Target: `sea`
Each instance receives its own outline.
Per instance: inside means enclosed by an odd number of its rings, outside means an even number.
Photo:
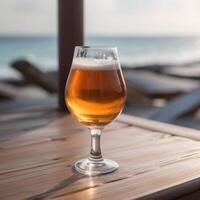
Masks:
[[[127,36],[89,36],[85,38],[85,45],[90,46],[94,46],[99,45],[104,46],[113,46],[118,47],[119,57],[121,64],[132,68],[140,66],[156,64],[179,64],[196,61],[200,61],[200,37],[196,36],[178,37],[180,36],[131,36],[133,37]],[[57,47],[57,38],[53,37],[25,36],[26,37],[18,36],[0,36],[0,77],[14,77],[18,76],[17,72],[13,70],[10,66],[11,62],[17,59],[23,58],[27,59],[36,64],[44,71],[57,69],[58,63],[57,54],[58,56]]]

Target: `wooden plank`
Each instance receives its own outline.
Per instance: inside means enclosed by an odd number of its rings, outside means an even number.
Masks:
[[[134,103],[134,104],[126,106],[123,111],[124,114],[137,116],[138,117],[146,118],[148,119],[154,114],[158,111],[159,111],[160,107],[156,107],[151,105],[145,104],[138,104]],[[192,129],[196,129],[200,130],[200,121],[197,116],[196,119],[194,116],[188,115],[186,116],[182,116],[175,119],[172,120],[174,121],[170,121],[170,124],[172,124],[180,126],[187,127]]]
[[[125,122],[130,124],[131,125],[138,127],[144,128],[148,129],[152,131],[160,131],[160,132],[178,136],[192,139],[198,141],[200,141],[200,134],[198,130],[193,129],[180,126],[173,125],[155,121],[134,116],[124,114],[120,116],[119,121]]]
[[[6,119],[3,115],[0,119],[0,141],[6,141],[14,137],[15,138],[24,133],[25,134],[26,134],[30,131],[36,130],[39,128],[44,127],[55,119],[57,119],[59,116],[60,115],[53,110],[45,110],[47,111],[39,112],[34,112],[30,115],[22,113],[21,114],[21,118],[19,114],[18,117],[12,118],[7,116],[7,118]]]
[[[169,185],[171,186],[170,190],[164,190],[163,188],[171,182],[174,178],[178,180],[179,176],[176,176],[176,172],[169,168],[168,169],[173,174],[167,173],[167,169],[163,170],[159,170],[162,175],[154,173],[149,173],[148,176],[142,175],[136,178],[135,177],[131,180],[129,178],[119,181],[107,182],[110,184],[95,185],[91,188],[89,188],[79,192],[64,193],[64,192],[53,196],[52,199],[63,200],[68,200],[72,199],[76,200],[85,199],[91,200],[108,199],[115,197],[115,200],[128,199],[135,199],[146,200],[153,199],[171,200],[175,199],[181,195],[184,195],[193,191],[196,189],[199,189],[200,180],[198,177],[194,182],[190,181],[190,178],[186,179],[186,183],[190,182],[190,185],[179,184],[177,185]],[[162,188],[162,191],[158,191],[158,187],[157,183],[159,183],[159,189]],[[183,173],[186,173],[186,171],[182,171],[182,169],[179,170]],[[156,178],[150,178],[149,176],[154,177]],[[150,190],[147,193],[146,190]],[[187,164],[189,163],[184,163]]]
[[[52,93],[56,93],[58,90],[58,83],[56,79],[51,79],[51,76],[48,76],[48,74],[42,71],[35,65],[26,60],[17,60],[11,63],[11,67],[12,67],[18,71],[23,75],[24,79],[33,84],[35,84],[40,87],[46,90],[47,92]]]
[[[131,91],[131,87],[132,89],[136,89],[141,92],[142,92],[151,97],[156,98],[162,98],[160,97],[169,98],[195,88],[199,86],[199,83],[195,81],[191,80],[184,80],[172,77],[169,77],[145,71],[137,71],[131,70],[133,71],[125,71],[124,74],[127,86]]]
[[[149,119],[155,112],[160,109],[159,107],[155,107],[150,105],[132,104],[134,105],[126,106],[124,109],[123,113],[128,115],[132,115],[135,116]],[[190,116],[192,115],[188,115],[186,116],[182,116],[173,120],[174,121],[170,121],[170,124],[178,125],[179,126],[188,127],[188,128],[200,130],[200,120],[198,117]]]
[[[159,109],[154,113],[150,116],[150,119],[164,122],[168,122],[172,121],[177,118],[184,114],[186,114],[189,112],[193,111],[199,107],[200,105],[200,87],[198,87],[189,92],[178,97],[172,100],[165,106]]]
[[[111,156],[121,164],[121,172],[107,176],[103,176],[99,178],[93,178],[94,184],[100,185],[107,183],[111,184],[117,181],[114,180],[130,178],[130,181],[137,179],[147,172],[152,172],[154,176],[156,170],[158,174],[161,166],[167,167],[183,159],[184,160],[188,153],[188,159],[197,159],[195,153],[199,152],[199,149],[193,150],[200,144],[190,141],[178,140],[174,137],[159,137],[162,135],[158,133],[153,134],[153,137],[148,131],[142,132],[142,129],[128,128],[130,130],[123,135],[128,139],[122,142],[121,139],[121,130],[115,131],[114,136],[110,134],[105,135],[104,148],[107,156]],[[10,158],[10,166],[13,166],[13,170],[5,171],[1,171],[2,176],[1,176],[12,189],[15,195],[18,193],[24,193],[24,191],[33,191],[33,185],[35,185],[34,190],[40,190],[45,188],[45,186],[49,186],[53,183],[48,179],[52,180],[55,185],[59,182],[56,177],[57,172],[61,180],[66,177],[66,178],[72,175],[71,170],[66,168],[66,164],[72,166],[73,161],[86,155],[87,147],[85,142],[90,140],[83,140],[82,136],[76,134],[76,138],[72,137],[70,140],[50,141],[55,148],[47,147],[45,143],[36,145],[34,148],[30,148],[30,144],[24,149],[13,149],[12,153],[4,152],[0,155],[3,162],[5,158]],[[88,187],[91,183],[88,178],[84,178],[83,182],[81,182],[78,190]],[[73,144],[79,137],[82,142],[79,148],[73,147],[69,144]],[[174,146],[170,150],[170,152],[166,151],[169,146],[169,141],[175,141]],[[75,188],[70,186],[65,189],[64,193],[71,193]],[[113,137],[117,138],[118,144],[106,142],[107,141],[112,140]],[[26,152],[26,158],[21,159],[22,151]],[[18,158],[14,163],[11,154]],[[23,180],[28,178],[31,182],[24,182]],[[183,150],[182,145],[186,146],[191,148],[184,149]],[[37,156],[42,155],[40,163]],[[74,156],[75,157],[69,158],[72,151]],[[73,148],[79,149],[76,154]],[[1,186],[0,188],[5,189],[5,185]],[[65,153],[63,158],[63,152],[67,152],[69,156]],[[19,168],[19,163],[24,164]],[[42,174],[42,180],[38,173]],[[17,188],[12,187],[13,183]],[[158,161],[156,165],[154,159]],[[41,173],[41,168],[45,169]],[[36,158],[37,163],[33,162]],[[137,153],[136,148],[140,150]],[[24,169],[23,165],[28,167]],[[66,176],[62,177],[64,172]],[[1,168],[5,168],[4,164]],[[180,170],[180,174],[184,172]],[[57,195],[61,195],[59,191]],[[187,164],[188,160],[187,161],[183,164]],[[130,145],[132,146],[130,152]],[[36,169],[35,173],[32,172]],[[50,172],[48,169],[50,166]],[[142,135],[139,134],[141,131]],[[150,148],[146,149],[150,146]]]
[[[61,129],[67,132],[70,130],[79,131],[87,129],[78,123],[77,121],[71,118],[72,117],[63,113],[58,112],[55,110],[44,110],[40,112],[25,113],[11,114],[7,114],[0,117],[0,147],[8,149],[8,144],[12,144],[12,148],[16,146],[29,145],[33,143],[39,143],[53,139],[57,138],[57,132],[61,131]],[[116,121],[106,126],[105,130],[111,130],[124,127],[128,126],[125,123]],[[49,134],[46,133],[46,126],[48,125],[50,130],[48,132]],[[67,120],[67,125],[64,124]],[[22,141],[20,136],[24,139]],[[44,127],[44,132],[42,128],[42,127]],[[61,138],[65,138],[65,135]],[[2,143],[4,144],[2,147]]]
[[[26,199],[24,198],[36,199],[48,198],[55,199],[110,199],[114,196],[118,199],[131,199],[143,197],[159,197],[159,199],[165,199],[168,197],[175,198],[199,189],[200,185],[199,172],[200,174],[200,154],[199,141],[194,140],[199,132],[189,129],[167,125],[166,124],[129,116],[123,115],[117,120],[122,123],[118,126],[114,125],[112,129],[106,131],[102,138],[102,147],[105,157],[115,160],[120,164],[120,170],[114,173],[104,176],[90,178],[75,173],[71,168],[76,160],[87,156],[89,151],[89,137],[88,130],[79,127],[81,126],[69,116],[60,117],[44,127],[0,143],[0,158],[1,162],[0,169],[0,199]]]

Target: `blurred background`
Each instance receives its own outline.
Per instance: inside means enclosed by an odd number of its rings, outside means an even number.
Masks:
[[[200,61],[200,11],[200,2],[197,0],[169,0],[165,1],[153,0],[126,0],[122,2],[119,0],[105,0],[99,1],[95,0],[85,0],[85,43],[88,45],[113,45],[118,47],[121,63],[125,64],[131,67],[158,63],[161,64],[176,64],[196,61]],[[44,70],[53,69],[57,69],[57,0],[50,1],[46,0],[41,1],[37,0],[33,1],[29,0],[2,0],[0,3],[0,22],[1,26],[0,31],[0,71],[1,77],[8,76],[16,76],[15,72],[9,68],[9,63],[14,59],[21,57],[27,58],[39,64]]]
[[[108,45],[118,47],[119,55],[126,81],[128,90],[127,106],[124,112],[144,117],[191,127],[196,128],[200,128],[199,121],[199,109],[200,99],[199,95],[200,63],[200,1],[196,0],[126,0],[122,1],[118,0],[84,0],[84,31],[85,45]],[[26,98],[45,97],[56,93],[57,91],[55,87],[57,79],[56,71],[58,67],[57,32],[58,27],[57,10],[57,0],[45,0],[41,1],[37,0],[33,1],[29,0],[1,0],[0,5],[0,102]],[[36,73],[40,77],[51,77],[53,86],[47,83],[50,79],[45,79],[45,84],[34,80]],[[6,110],[4,106],[1,106],[0,111]],[[29,73],[25,70],[30,68]]]

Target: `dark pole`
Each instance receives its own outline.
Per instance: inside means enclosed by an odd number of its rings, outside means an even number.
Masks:
[[[58,31],[59,39],[58,37],[59,53],[59,108],[64,111],[66,108],[64,100],[64,93],[66,80],[70,69],[73,55],[74,47],[79,45],[79,46],[83,45],[83,0],[58,0],[58,21],[59,19],[58,26],[59,26]]]

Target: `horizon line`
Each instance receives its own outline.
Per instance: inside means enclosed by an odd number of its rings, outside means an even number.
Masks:
[[[134,37],[200,37],[200,34],[156,34],[144,34],[140,33],[142,34],[118,34],[120,35],[114,34],[90,34],[84,35],[84,39],[87,39],[89,37],[106,37],[110,38],[125,37],[129,38]],[[48,37],[55,38],[59,36],[56,34],[17,34],[9,33],[1,34],[0,32],[0,37],[20,37],[25,37],[29,38],[34,37]]]

